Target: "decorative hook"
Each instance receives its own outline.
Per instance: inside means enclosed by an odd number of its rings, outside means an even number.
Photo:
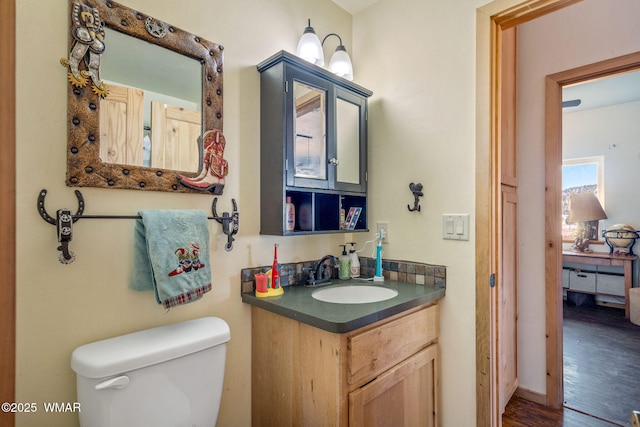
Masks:
[[[419,198],[423,196],[423,192],[422,191],[423,185],[420,183],[415,184],[410,182],[409,187],[413,194],[414,198],[414,204],[413,208],[409,205],[407,205],[409,211],[416,211],[420,212],[421,208],[419,204],[420,202]]]
[[[47,222],[57,226],[58,241],[61,243],[57,249],[62,252],[59,256],[60,263],[69,264],[75,260],[75,254],[69,250],[69,243],[72,239],[72,224],[76,222],[83,213],[85,205],[83,197],[79,190],[75,190],[75,194],[78,201],[78,208],[75,215],[72,215],[70,210],[66,208],[57,210],[55,219],[48,214],[45,207],[45,198],[48,190],[44,189],[39,193],[38,200],[38,210],[42,218]]]
[[[217,197],[213,199],[212,208],[213,217],[216,221],[223,225],[223,233],[227,235],[228,241],[225,247],[225,251],[231,251],[233,248],[233,242],[235,239],[233,236],[238,233],[239,227],[239,214],[236,201],[235,199],[232,199],[233,210],[231,215],[229,212],[223,212],[222,217],[218,216],[216,208],[217,202]]]

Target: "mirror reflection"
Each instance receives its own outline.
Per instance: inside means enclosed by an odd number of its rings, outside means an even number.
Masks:
[[[296,177],[326,180],[327,175],[326,156],[326,108],[325,103],[326,95],[324,91],[299,82],[295,80],[294,85],[295,113],[294,130],[295,134],[294,155],[294,173]]]
[[[360,132],[360,111],[359,106],[337,97],[336,129],[337,133],[337,157],[339,160],[337,167],[337,181],[347,183],[360,184],[360,154],[359,150]]]
[[[100,118],[101,137],[100,146],[100,157],[103,162],[197,172],[199,167],[199,150],[198,141],[202,133],[202,88],[201,84],[202,66],[200,62],[167,49],[123,34],[107,28],[104,33],[108,48],[104,52],[101,63],[101,79],[108,84],[109,94],[101,101]]]

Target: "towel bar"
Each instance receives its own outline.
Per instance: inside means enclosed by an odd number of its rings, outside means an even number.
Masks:
[[[61,252],[59,256],[60,263],[69,264],[75,260],[75,254],[69,250],[69,243],[72,239],[72,224],[81,219],[141,219],[141,215],[88,215],[84,214],[85,203],[82,193],[78,190],[74,190],[78,203],[78,208],[75,214],[71,213],[70,209],[64,208],[56,211],[56,219],[47,213],[45,206],[45,200],[47,193],[47,189],[42,189],[38,195],[37,204],[37,208],[40,215],[45,221],[57,227],[58,239],[60,245],[57,249]],[[230,252],[233,248],[234,235],[239,231],[239,213],[236,200],[232,199],[233,209],[231,213],[227,212],[223,212],[222,216],[218,216],[216,207],[217,203],[217,197],[215,197],[212,203],[212,216],[207,217],[210,220],[215,220],[223,225],[223,232],[227,237],[227,242],[224,249]]]

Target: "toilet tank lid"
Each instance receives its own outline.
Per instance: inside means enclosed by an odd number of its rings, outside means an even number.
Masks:
[[[73,351],[71,359],[71,367],[78,374],[88,378],[101,378],[119,374],[153,365],[177,358],[225,343],[230,339],[230,330],[228,324],[222,319],[214,317],[202,318],[149,329],[91,343],[78,347]]]

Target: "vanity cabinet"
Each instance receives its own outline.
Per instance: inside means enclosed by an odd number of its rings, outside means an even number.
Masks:
[[[260,123],[261,140],[260,161],[261,205],[261,234],[280,235],[363,231],[367,231],[367,99],[372,92],[282,50],[256,67],[261,74]],[[288,197],[294,205],[297,213],[294,230],[286,229],[286,207]],[[359,218],[350,225],[344,222],[350,211],[359,213]]]
[[[430,303],[350,332],[341,334],[329,332],[310,325],[252,306],[252,426],[258,426],[390,426],[439,426],[438,309],[437,303]]]

